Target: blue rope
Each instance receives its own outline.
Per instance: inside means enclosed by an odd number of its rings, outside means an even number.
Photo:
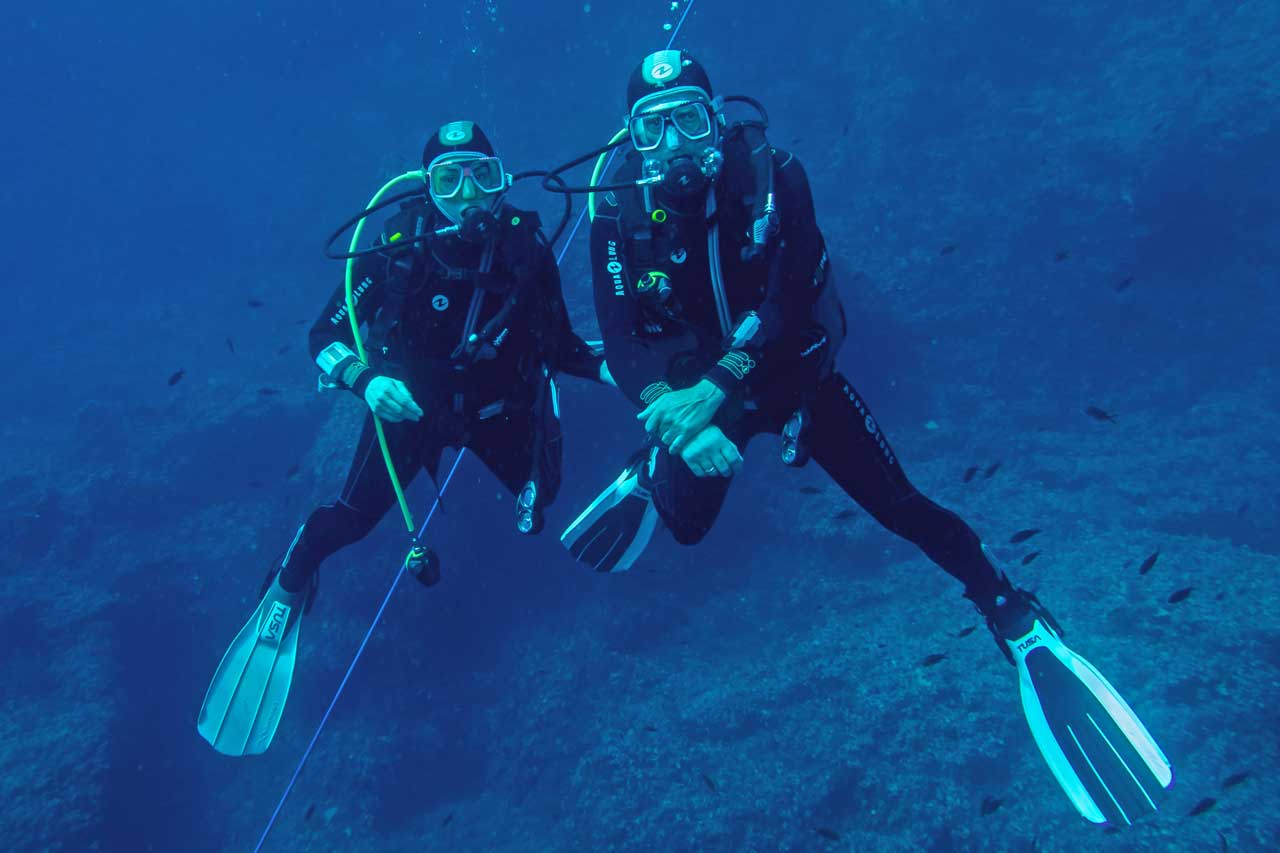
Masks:
[[[407,567],[407,558],[397,573],[322,718],[305,750],[254,849],[254,853],[260,853],[284,806],[300,776],[373,633],[376,629],[391,598],[403,577]],[[464,447],[457,455],[414,540],[420,542],[438,507],[466,451]],[[556,260],[559,266],[580,227],[587,210],[583,207],[568,237],[562,245]],[[689,14],[695,0],[688,0],[681,17],[675,26],[666,47],[670,49]],[[613,149],[606,163],[605,172],[611,165],[617,150]]]
[[[274,811],[264,829],[253,852],[259,853],[294,787],[319,738],[383,614],[394,592],[406,572],[407,558],[399,569],[376,614],[357,650],[331,701],[292,775]],[[414,541],[420,541],[437,509],[466,451],[464,447],[458,454]]]

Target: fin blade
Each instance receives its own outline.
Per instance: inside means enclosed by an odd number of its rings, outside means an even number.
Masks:
[[[1057,637],[1039,625],[1038,646],[1019,658],[1020,688],[1024,709],[1034,739],[1060,786],[1083,817],[1094,823],[1128,823],[1141,816],[1156,811],[1158,795],[1172,784],[1172,769],[1166,757],[1124,699],[1090,663],[1063,645]]]

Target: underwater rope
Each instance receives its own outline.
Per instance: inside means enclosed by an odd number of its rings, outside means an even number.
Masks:
[[[400,581],[407,570],[410,557],[422,539],[466,451],[464,446],[458,453],[406,555],[343,677],[254,848],[254,853],[260,853],[286,802],[293,790],[330,717]],[[413,520],[394,470],[379,420],[375,415],[374,421],[381,449],[408,529],[413,532]],[[345,279],[346,307],[360,358],[367,361],[355,313],[351,279],[355,258],[348,258]],[[587,212],[585,206],[556,256],[557,267],[561,264]],[[394,178],[381,188],[367,207],[374,207],[388,189],[399,181],[416,177],[425,181],[425,172],[418,170]],[[696,0],[688,0],[682,15],[674,27],[665,49],[670,49]],[[366,217],[361,217],[354,230],[350,252],[355,251]],[[605,165],[605,171],[613,161],[614,149]],[[602,171],[598,160],[596,167],[597,173]]]

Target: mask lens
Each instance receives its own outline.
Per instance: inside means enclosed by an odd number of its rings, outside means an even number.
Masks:
[[[665,124],[664,117],[660,114],[649,114],[633,117],[630,126],[632,141],[635,148],[641,151],[650,150],[658,146],[662,139]]]
[[[444,163],[431,167],[430,176],[432,191],[437,197],[444,198],[452,197],[459,191],[464,172],[461,164],[455,163]]]
[[[671,113],[671,121],[684,136],[692,140],[700,139],[710,134],[711,130],[709,115],[704,105],[700,103],[691,103],[674,108]]]
[[[475,161],[470,164],[470,170],[478,188],[485,192],[493,193],[502,189],[505,181],[500,162],[494,158],[488,158]]]

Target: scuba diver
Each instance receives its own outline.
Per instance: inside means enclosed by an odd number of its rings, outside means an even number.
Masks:
[[[656,528],[664,525],[681,545],[694,545],[706,535],[719,513],[747,442],[761,432],[780,435],[782,461],[796,467],[813,458],[851,498],[888,530],[908,540],[961,583],[1019,677],[1024,710],[1040,750],[1077,809],[1090,821],[1125,823],[1155,808],[1155,798],[1173,781],[1169,763],[1133,712],[1093,666],[1061,643],[1062,629],[1034,595],[1012,584],[967,523],[914,488],[899,459],[854,384],[834,367],[847,325],[804,168],[793,154],[768,145],[764,108],[746,96],[715,97],[705,69],[685,51],[665,50],[647,56],[628,79],[626,128],[608,146],[565,165],[553,175],[629,139],[630,151],[608,184],[588,186],[560,191],[594,193],[591,250],[594,300],[609,365],[618,387],[637,408],[649,442],[561,536],[573,557],[600,572],[625,571],[640,556]],[[729,124],[725,107],[734,102],[753,105],[761,119]]]
[[[352,253],[347,282],[332,297],[309,332],[310,352],[321,371],[321,388],[347,389],[369,407],[346,482],[337,500],[314,510],[268,573],[260,605],[226,653],[209,688],[198,718],[198,731],[220,752],[231,755],[260,754],[268,747],[278,725],[294,670],[300,621],[315,597],[319,565],[329,556],[366,536],[401,496],[398,469],[407,484],[421,468],[434,479],[445,446],[472,450],[516,498],[516,526],[520,533],[535,534],[542,528],[542,510],[554,500],[560,484],[562,454],[556,373],[611,383],[604,357],[574,333],[565,308],[557,265],[536,213],[517,209],[503,201],[512,180],[480,127],[461,120],[443,125],[425,144],[422,173],[410,173],[419,189],[387,201],[405,199],[370,249]],[[425,549],[406,567],[428,586],[439,581],[439,559]],[[357,342],[356,330],[364,323],[368,338]],[[378,458],[383,433],[386,466]]]

